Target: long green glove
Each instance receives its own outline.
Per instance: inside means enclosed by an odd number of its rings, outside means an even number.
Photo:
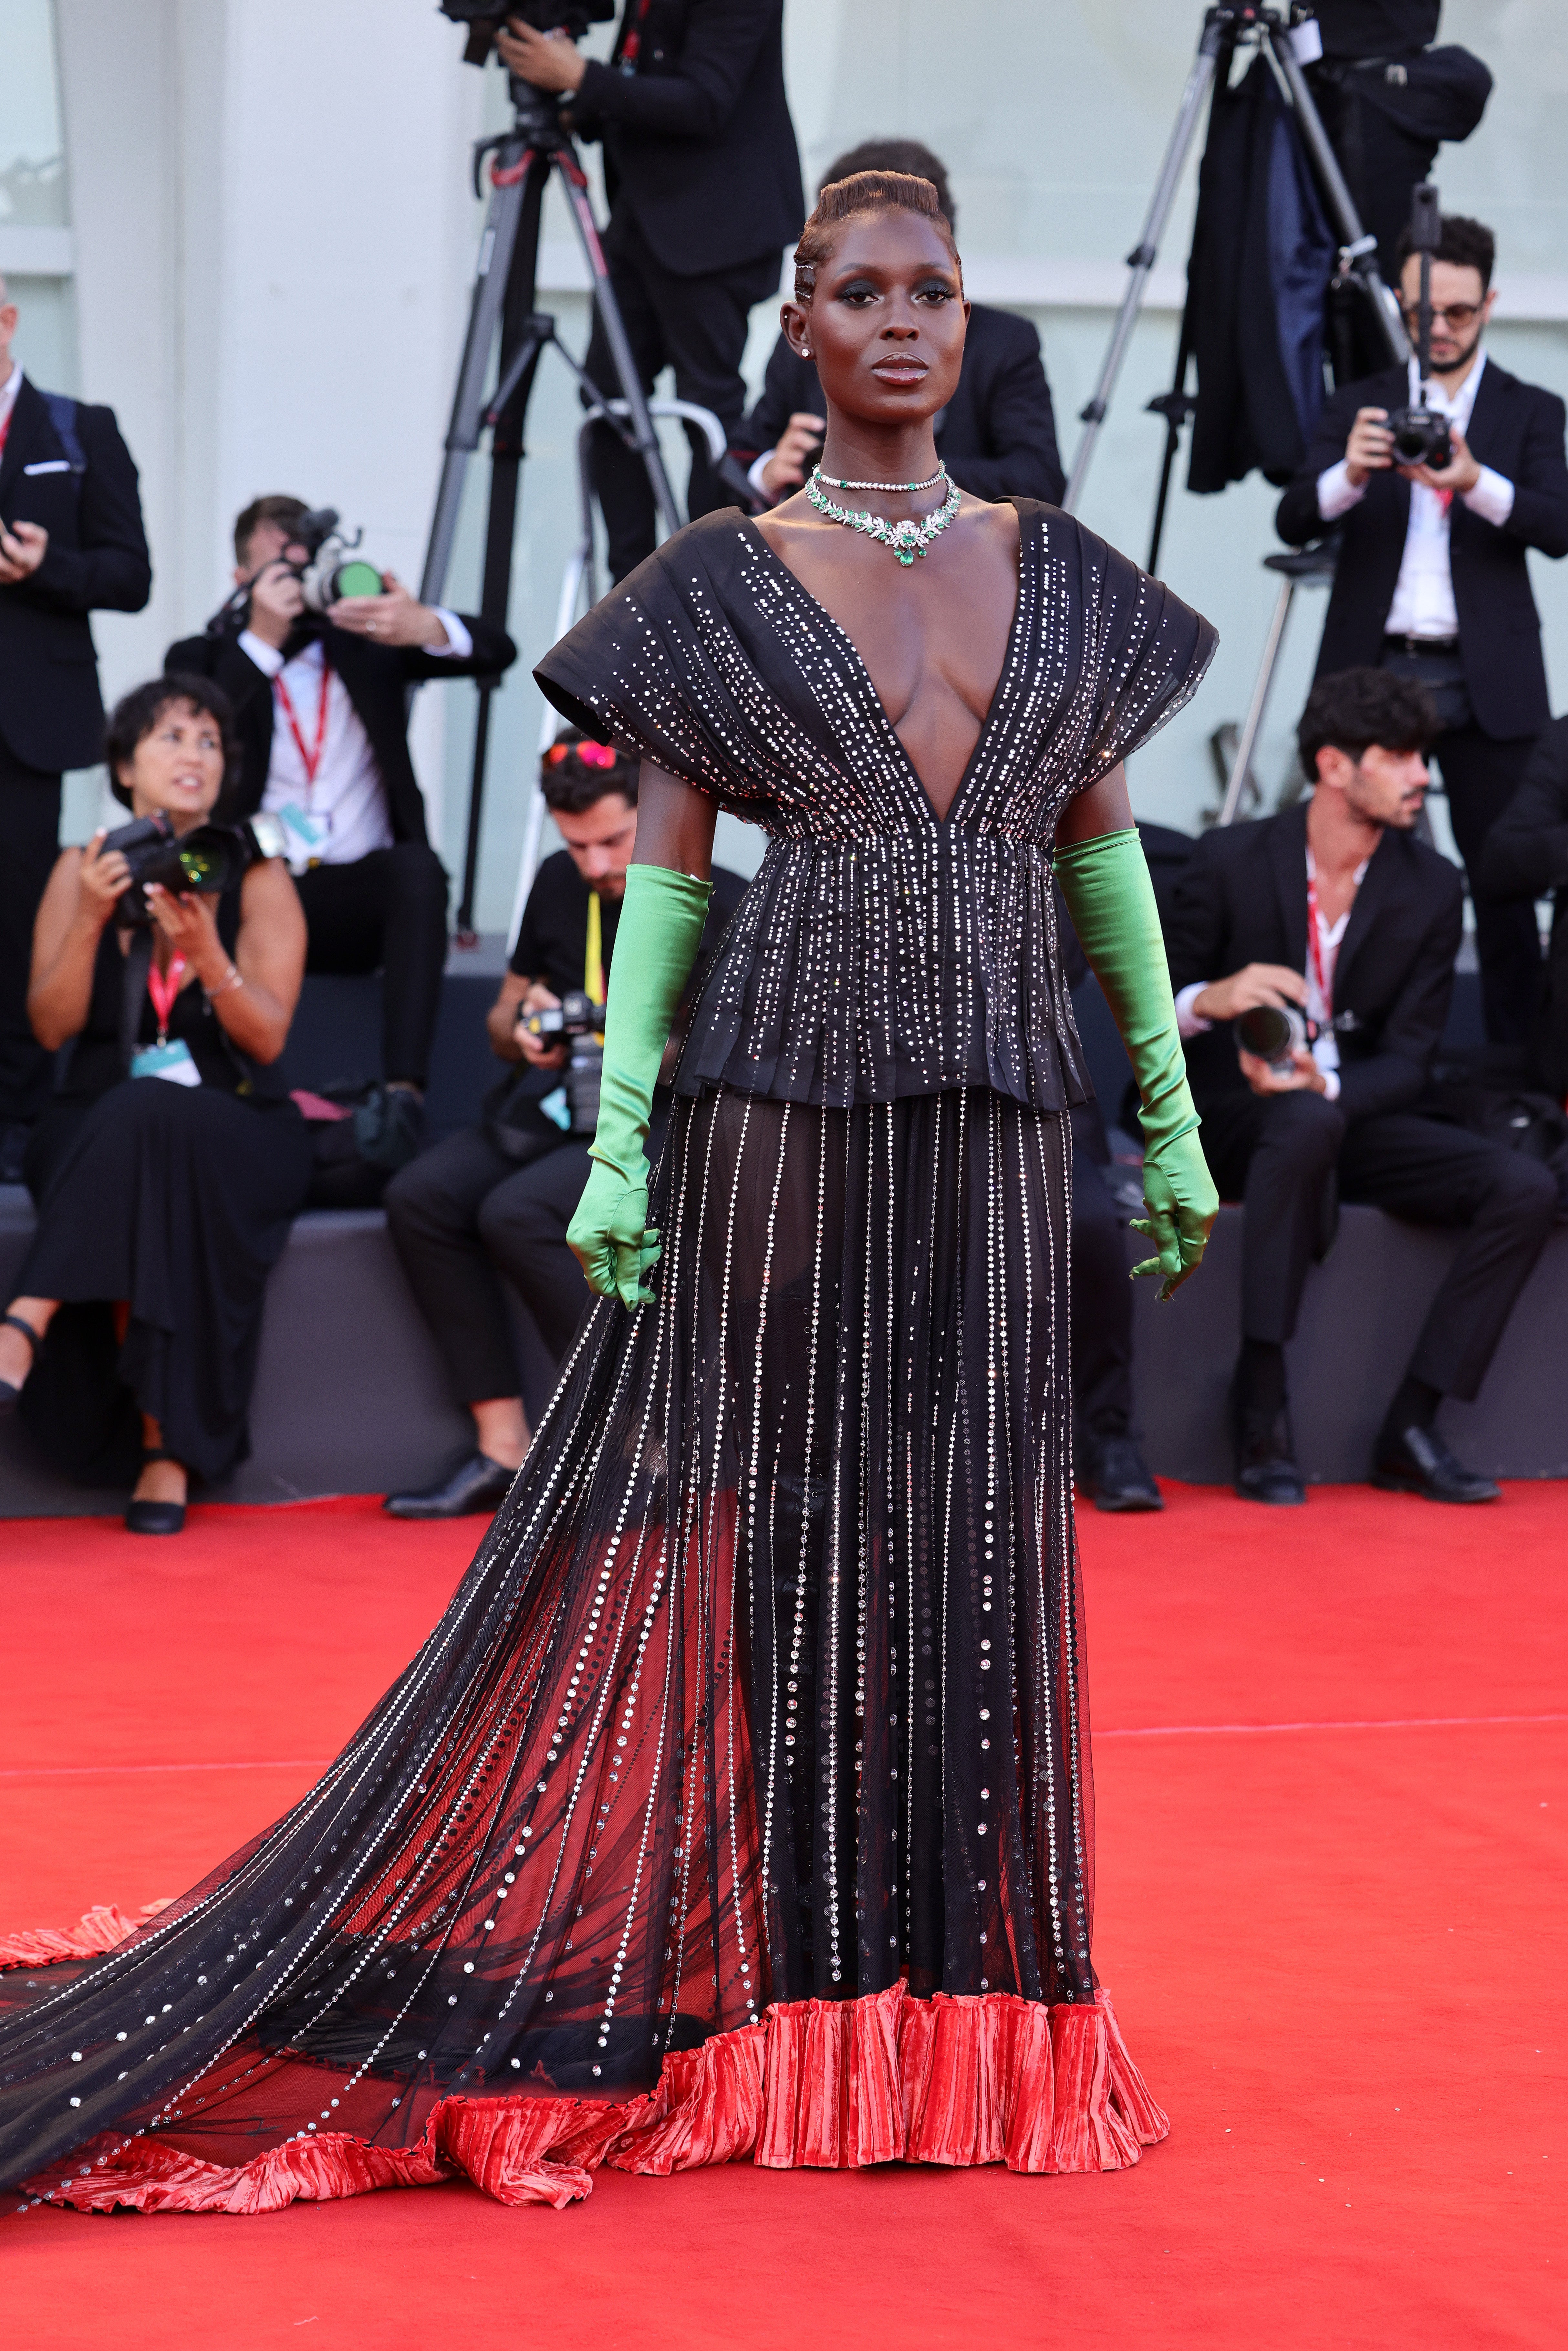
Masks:
[[[1154,1242],[1157,1255],[1134,1268],[1134,1276],[1161,1274],[1160,1300],[1165,1302],[1198,1266],[1219,1204],[1198,1137],[1199,1121],[1187,1083],[1155,901],[1138,833],[1125,830],[1056,848],[1054,865],[1074,926],[1125,1045],[1139,1089],[1145,1141],[1144,1193],[1149,1217],[1133,1226]]]
[[[645,1279],[661,1255],[658,1230],[647,1227],[649,1168],[645,1153],[655,1081],[679,998],[698,951],[712,884],[657,865],[631,866],[617,926],[607,1004],[599,1118],[590,1155],[594,1164],[566,1237],[591,1290],[601,1296],[616,1295],[628,1309],[653,1301]]]

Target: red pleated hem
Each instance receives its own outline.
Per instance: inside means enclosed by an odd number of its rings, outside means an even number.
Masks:
[[[849,2168],[897,2161],[964,2166],[998,2163],[1025,2173],[1112,2171],[1136,2162],[1170,2127],[1128,2054],[1109,2000],[1050,2008],[1007,1994],[914,2000],[903,1986],[846,2002],[814,2000],[772,2007],[757,2026],[729,2032],[667,2060],[653,2094],[613,2105],[565,2096],[444,2097],[431,2110],[422,2138],[405,2149],[376,2147],[341,2133],[303,2133],[236,2168],[209,2163],[158,2140],[100,2138],[19,2192],[78,2210],[260,2213],[289,2204],[465,2178],[499,2203],[566,2205],[588,2195],[601,2166],[659,2176],[748,2158],[763,2167]]]

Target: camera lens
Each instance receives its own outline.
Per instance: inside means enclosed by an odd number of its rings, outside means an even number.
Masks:
[[[1305,1025],[1299,1015],[1275,1006],[1259,1005],[1241,1013],[1235,1021],[1236,1040],[1242,1050],[1269,1062],[1286,1061],[1296,1045],[1305,1041]]]

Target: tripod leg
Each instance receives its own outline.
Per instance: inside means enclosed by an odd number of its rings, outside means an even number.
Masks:
[[[1218,820],[1219,826],[1229,826],[1237,817],[1261,726],[1296,583],[1288,575],[1281,582],[1253,693]]]
[[[484,391],[490,357],[506,296],[528,173],[508,178],[493,188],[484,232],[430,537],[421,578],[420,601],[428,604],[441,601],[455,538],[468,458],[477,447],[485,404]],[[512,141],[499,152],[498,165],[514,168],[528,153],[520,141]]]
[[[534,317],[540,208],[549,167],[544,156],[535,155],[518,185],[519,204],[500,309],[499,381],[512,386],[492,428],[490,487],[480,607],[485,618],[504,628],[507,618],[525,418],[542,342]],[[491,705],[499,680],[480,677],[473,751],[462,884],[455,925],[460,944],[472,941]]]
[[[556,157],[572,219],[591,277],[593,298],[610,348],[622,397],[626,402],[634,445],[643,459],[656,507],[666,530],[672,534],[680,528],[679,514],[664,468],[662,455],[606,266],[583,175],[575,155],[559,150]]]

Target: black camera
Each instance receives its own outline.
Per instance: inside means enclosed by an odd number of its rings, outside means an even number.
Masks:
[[[149,883],[175,893],[222,893],[235,886],[254,862],[287,854],[283,828],[274,817],[259,813],[243,825],[205,824],[176,835],[170,817],[161,811],[116,829],[106,835],[101,852],[118,852],[127,862],[132,883],[116,904],[116,920],[125,927],[144,926],[152,921],[145,893]]]
[[[1412,466],[1425,465],[1438,470],[1449,465],[1453,455],[1448,419],[1441,413],[1421,405],[1391,411],[1386,423],[1393,435],[1395,457],[1399,464]]]
[[[590,24],[611,21],[614,13],[614,0],[512,0],[512,5],[497,5],[497,0],[440,0],[441,13],[469,28],[463,61],[481,66],[487,60],[497,34],[510,18],[517,18],[540,33],[562,31],[574,40],[580,38]]]
[[[306,606],[314,612],[324,612],[343,597],[373,596],[385,592],[383,578],[372,564],[353,555],[363,537],[362,528],[348,538],[341,530],[339,510],[325,508],[308,512],[289,532],[290,542],[305,548],[308,560],[293,567],[301,582]]]
[[[1253,1007],[1238,1016],[1233,1024],[1233,1033],[1240,1049],[1276,1068],[1291,1068],[1296,1051],[1307,1049],[1315,1039],[1318,1029],[1294,1005],[1281,1006],[1261,1005]]]
[[[602,1032],[606,1007],[594,1003],[583,990],[569,990],[559,1007],[545,1008],[522,1016],[518,1025],[538,1040],[572,1040]]]
[[[568,990],[559,1007],[546,1008],[523,1016],[518,1025],[539,1041],[560,1040],[570,1041],[571,1049],[564,1080],[570,1116],[571,1134],[592,1136],[598,1125],[603,1054],[599,1040],[603,1030],[606,1008],[580,990]]]

